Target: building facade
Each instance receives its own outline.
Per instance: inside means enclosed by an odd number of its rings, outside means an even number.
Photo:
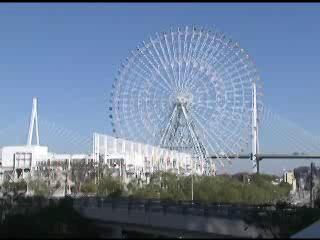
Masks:
[[[191,155],[183,152],[173,151],[155,146],[118,138],[104,134],[94,133],[93,136],[93,156],[96,162],[101,162],[108,165],[111,168],[117,168],[121,169],[121,172],[125,172],[127,175],[134,174],[142,175],[141,174],[147,175],[157,171],[166,171],[178,174],[188,175],[192,173],[197,174],[202,174],[200,165],[193,165]]]

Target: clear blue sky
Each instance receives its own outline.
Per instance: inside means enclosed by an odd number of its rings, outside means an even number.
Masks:
[[[320,4],[292,4],[263,3],[259,4],[211,3],[170,3],[130,3],[83,3],[73,4],[61,3],[39,4],[2,3],[0,7],[0,81],[1,85],[0,104],[1,113],[0,130],[12,125],[18,120],[16,129],[27,125],[23,120],[29,118],[31,109],[32,97],[36,95],[39,99],[39,116],[84,136],[91,136],[93,131],[111,133],[107,110],[111,85],[120,64],[137,45],[158,31],[164,31],[172,27],[195,25],[217,29],[238,42],[246,49],[255,61],[263,82],[264,102],[275,111],[316,135],[320,135],[320,93],[320,33],[319,29],[320,15]],[[18,136],[20,143],[26,142],[26,135]]]

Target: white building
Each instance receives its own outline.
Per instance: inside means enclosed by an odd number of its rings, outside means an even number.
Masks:
[[[284,173],[283,180],[285,183],[289,183],[292,187],[292,190],[290,191],[295,192],[296,190],[296,177],[295,179],[293,171],[285,171]]]
[[[135,173],[144,174],[152,173],[156,171],[166,171],[173,172],[177,174],[190,174],[192,170],[196,174],[202,174],[200,170],[201,169],[200,165],[192,167],[192,160],[191,155],[186,153],[164,149],[159,147],[141,143],[118,138],[102,134],[94,133],[93,140],[93,154],[95,161],[99,161],[104,163],[111,167],[124,169],[128,175]]]
[[[48,147],[46,146],[42,146],[32,145],[30,146],[26,145],[24,146],[6,146],[2,148],[1,155],[2,163],[2,167],[6,169],[13,168],[26,168],[31,169],[31,168],[36,166],[36,162],[39,161],[43,161],[41,160],[47,159],[48,153]]]

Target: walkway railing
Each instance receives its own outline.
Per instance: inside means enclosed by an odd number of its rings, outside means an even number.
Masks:
[[[99,208],[126,209],[130,212],[135,211],[154,212],[171,213],[187,215],[214,217],[222,217],[230,219],[249,219],[255,216],[262,216],[269,215],[277,211],[276,206],[264,205],[259,206],[255,205],[229,204],[215,204],[191,203],[190,201],[168,202],[153,199],[145,200],[141,199],[119,198],[110,198],[88,197],[82,197],[74,200],[74,206],[80,208]],[[295,212],[295,208],[289,208],[285,209],[280,210],[290,215]]]

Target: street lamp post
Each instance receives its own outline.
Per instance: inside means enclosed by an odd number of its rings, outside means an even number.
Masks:
[[[193,193],[194,195],[193,190],[193,172],[191,175],[191,200],[193,204]]]
[[[193,167],[194,163],[193,159],[192,158],[192,162],[191,177],[191,200],[193,204],[194,193],[193,186],[193,178],[194,170],[193,172],[194,166]]]

